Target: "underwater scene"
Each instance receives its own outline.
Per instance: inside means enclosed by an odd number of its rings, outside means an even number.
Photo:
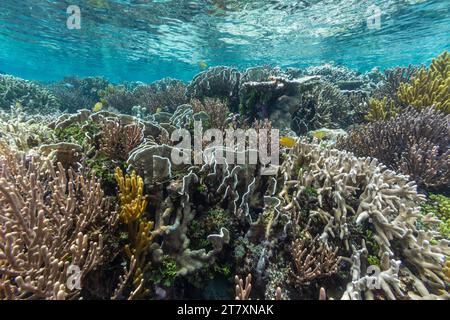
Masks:
[[[444,0],[10,0],[0,1],[0,300],[408,300],[450,300],[450,1]]]

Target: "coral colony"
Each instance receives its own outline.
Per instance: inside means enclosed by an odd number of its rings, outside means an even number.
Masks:
[[[347,68],[328,65],[300,69],[259,67],[242,70],[226,67],[208,67],[188,83],[168,78],[151,84],[133,83],[112,84],[107,79],[68,77],[57,83],[40,84],[0,73],[0,299],[213,299],[264,300],[310,299],[381,300],[449,299],[450,271],[450,54],[444,51],[428,66],[410,66],[360,74]],[[181,313],[194,315],[212,312],[185,306]]]

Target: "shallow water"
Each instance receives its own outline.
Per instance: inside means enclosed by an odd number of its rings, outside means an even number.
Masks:
[[[450,4],[448,0],[368,1],[294,0],[79,0],[74,8],[72,0],[0,0],[0,299],[249,299],[256,300],[367,299],[450,299]]]
[[[282,67],[314,65],[332,62],[364,71],[377,67],[383,68],[401,65],[429,63],[431,58],[450,47],[450,6],[447,0],[403,0],[399,1],[321,0],[244,0],[157,0],[153,1],[135,0],[81,0],[76,3],[81,9],[81,29],[69,30],[66,25],[67,16],[66,10],[73,0],[2,0],[0,4],[0,71],[25,78],[45,81],[58,80],[67,75],[89,76],[94,75],[104,76],[112,81],[138,80],[148,82],[170,76],[187,81],[200,71],[199,62],[207,66],[225,65],[243,68],[263,64],[278,65]],[[377,4],[381,14],[380,29],[367,21],[372,14],[368,7]]]

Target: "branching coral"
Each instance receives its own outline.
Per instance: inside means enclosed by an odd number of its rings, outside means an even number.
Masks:
[[[151,113],[155,112],[159,107],[161,110],[174,111],[179,106],[188,102],[185,92],[186,90],[186,85],[181,81],[169,78],[166,78],[159,81],[157,81],[149,85],[142,85],[138,86],[133,90],[133,94],[136,100],[136,103]]]
[[[384,121],[396,116],[399,112],[399,110],[396,106],[394,102],[386,97],[380,100],[374,99],[369,99],[369,111],[365,118],[366,120],[371,121],[380,121],[378,120]]]
[[[139,123],[123,124],[118,120],[114,119],[106,119],[103,124],[100,136],[100,150],[111,159],[114,159],[123,161],[127,159],[130,152],[142,142],[143,138],[143,128]]]
[[[127,114],[131,114],[133,106],[137,105],[138,102],[135,96],[125,86],[121,85],[108,85],[108,87],[100,93],[101,101],[105,107],[111,110],[116,110],[121,113]]]
[[[245,279],[245,284],[243,279],[240,279],[236,274],[235,279],[235,299],[238,300],[250,300],[250,295],[252,287],[252,277],[249,273]]]
[[[142,216],[147,206],[148,202],[147,198],[143,194],[144,185],[142,179],[134,172],[130,175],[124,176],[120,168],[116,168],[115,175],[119,190],[120,211],[119,216],[121,221],[127,228],[129,244],[125,245],[125,252],[130,259],[135,259],[135,268],[133,278],[133,282],[135,289],[134,296],[138,297],[139,295],[148,293],[148,290],[144,289],[144,274],[147,270],[149,266],[146,260],[147,255],[149,252],[149,248],[155,235],[152,233],[154,224],[152,221],[148,221]]]
[[[103,252],[103,231],[115,224],[115,213],[110,212],[99,183],[96,179],[87,180],[81,175],[69,170],[64,170],[60,165],[56,170],[50,162],[46,164],[45,170],[34,162],[11,161],[12,153],[4,150],[3,154],[10,153],[10,157],[0,156],[0,162],[2,169],[0,182],[0,298],[13,299],[69,299],[79,297],[81,289],[88,273],[101,265]],[[80,270],[73,275],[74,270]]]
[[[399,87],[398,94],[398,98],[403,106],[412,106],[418,109],[432,106],[446,114],[450,114],[450,53],[446,50],[438,57],[434,59],[429,69],[422,68],[412,79],[410,83],[403,84]]]
[[[317,238],[310,241],[304,240],[299,238],[292,242],[291,247],[291,254],[295,268],[291,268],[291,273],[292,280],[297,286],[308,285],[312,280],[332,275],[338,272],[339,262],[339,258],[337,255],[338,248],[331,250],[326,247],[323,242],[316,245]]]
[[[394,100],[397,104],[397,93],[399,88],[402,84],[409,83],[419,70],[417,66],[411,65],[407,67],[398,67],[390,69],[386,69],[384,72],[383,79],[381,83],[378,87],[373,93],[374,98],[380,98],[387,97]]]
[[[421,186],[432,189],[436,189],[447,186],[450,178],[450,152],[448,148],[450,141],[450,117],[443,114],[433,108],[429,108],[421,111],[409,110],[403,112],[396,117],[385,122],[376,122],[350,131],[348,137],[341,139],[337,144],[338,148],[354,152],[358,156],[370,156],[378,159],[386,165],[393,169],[409,175],[413,179]]]
[[[354,254],[359,253],[352,259],[354,280],[349,284],[349,291],[364,292],[365,280],[359,283],[362,263],[360,258],[362,254],[367,262],[367,254],[379,256],[381,270],[379,282],[387,281],[393,288],[392,293],[384,288],[386,296],[390,299],[402,297],[406,292],[395,283],[401,260],[404,264],[414,269],[414,273],[418,278],[415,287],[416,292],[421,291],[422,297],[430,291],[434,292],[445,287],[443,281],[444,275],[442,270],[445,257],[449,255],[448,240],[434,241],[433,235],[420,230],[418,222],[419,214],[419,205],[425,198],[417,193],[415,185],[404,176],[399,175],[378,164],[376,160],[368,158],[357,158],[350,154],[334,150],[329,150],[299,142],[292,151],[293,161],[289,158],[282,164],[281,173],[284,178],[284,186],[278,195],[283,201],[283,208],[290,213],[292,219],[291,226],[306,224],[306,231],[315,236],[320,235],[318,240],[328,244],[338,242],[346,253],[351,247]],[[375,231],[372,237],[376,244],[366,248],[365,237],[358,238],[364,243],[361,249],[356,249],[358,239],[356,230],[361,227]],[[305,197],[308,187],[314,187],[317,195],[312,198]],[[297,233],[296,228],[292,228],[292,232]],[[340,254],[346,262],[345,254]]]
[[[194,113],[205,112],[209,117],[209,124],[211,128],[219,129],[223,130],[226,126],[226,122],[229,114],[229,111],[227,103],[220,100],[220,99],[206,98],[202,101],[193,98],[190,102],[193,108]]]
[[[101,77],[89,77],[85,78],[71,77],[65,77],[62,81],[48,86],[49,90],[56,96],[60,103],[63,110],[73,113],[83,109],[91,109],[96,103],[100,101],[100,95],[107,88],[109,84],[107,80]]]
[[[0,74],[0,109],[7,109],[17,104],[23,107],[29,114],[46,113],[54,113],[59,111],[60,105],[56,97],[43,87],[42,87],[35,83],[11,76]]]
[[[51,144],[57,140],[54,131],[47,126],[51,119],[47,117],[36,115],[27,115],[21,106],[16,106],[8,113],[0,111],[0,130],[3,139],[7,140],[8,142],[13,148],[27,153],[35,151],[36,148],[43,144]]]

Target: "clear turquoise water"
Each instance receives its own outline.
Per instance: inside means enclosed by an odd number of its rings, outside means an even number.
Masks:
[[[332,62],[365,71],[377,66],[381,68],[402,65],[427,63],[445,49],[450,49],[450,0],[369,0],[200,0],[0,0],[0,71],[25,78],[44,81],[57,80],[68,75],[102,75],[116,82],[128,80],[151,81],[168,76],[187,80],[200,71],[199,61],[205,61],[208,66],[227,65],[242,68],[263,64],[277,65],[281,67],[315,65]],[[81,30],[69,30],[66,26],[66,8],[73,3],[81,8]],[[381,29],[369,29],[367,25],[367,8],[374,3],[381,9]]]

